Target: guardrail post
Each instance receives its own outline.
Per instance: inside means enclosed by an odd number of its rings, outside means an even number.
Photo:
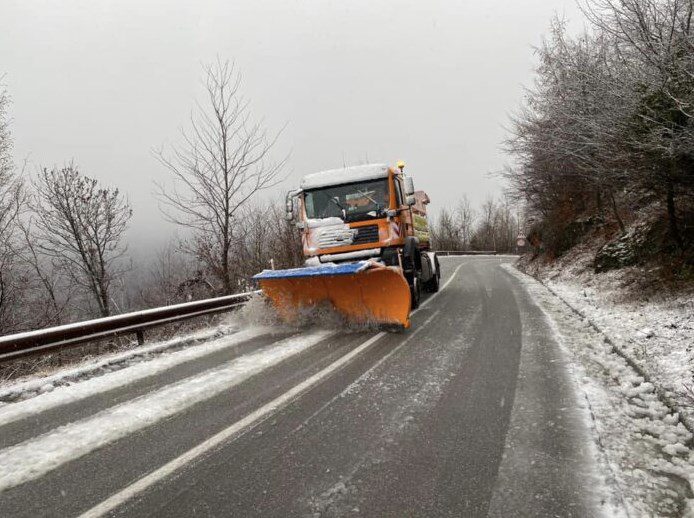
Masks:
[[[136,335],[138,343],[138,345],[143,345],[145,342],[144,331],[141,329],[140,329],[136,331]]]

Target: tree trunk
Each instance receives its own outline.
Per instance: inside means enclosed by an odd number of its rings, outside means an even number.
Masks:
[[[620,215],[618,210],[616,200],[611,189],[609,192],[613,213],[617,221],[621,232],[623,235],[626,231],[624,223]]]
[[[222,255],[221,259],[222,267],[222,272],[223,295],[227,295],[232,294],[229,263],[229,251],[230,247],[228,244],[228,240],[225,233],[224,239],[224,243],[222,249]]]
[[[677,222],[676,208],[674,196],[674,185],[670,176],[668,176],[666,181],[667,191],[666,200],[667,198],[667,211],[670,235],[680,249],[683,250],[684,248],[683,242],[679,230]]]
[[[100,308],[100,312],[102,317],[106,317],[110,316],[110,306],[108,298],[108,291],[104,283],[103,279],[100,279],[98,283],[98,292],[97,297]]]

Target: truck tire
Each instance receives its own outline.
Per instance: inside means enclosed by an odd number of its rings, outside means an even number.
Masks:
[[[421,283],[418,275],[414,275],[410,284],[411,302],[411,310],[417,309],[419,307],[421,296]]]
[[[429,293],[435,293],[439,291],[440,283],[440,274],[437,272],[430,280],[426,282],[424,288]]]
[[[437,257],[435,257],[435,274],[424,284],[424,288],[427,292],[431,293],[435,293],[439,291],[440,285],[440,271],[439,262]]]

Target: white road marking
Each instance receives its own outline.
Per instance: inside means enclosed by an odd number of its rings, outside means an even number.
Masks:
[[[230,439],[240,435],[248,428],[264,419],[292,402],[305,392],[348,363],[357,356],[389,333],[379,332],[342,357],[320,371],[245,417],[152,472],[138,480],[82,514],[79,518],[93,518],[102,516],[130,500],[191,462]],[[426,321],[398,346],[377,362],[370,370],[383,362],[406,343],[437,316],[440,310],[436,310]],[[440,290],[424,302],[413,314],[425,306],[450,285],[463,265],[461,263]]]
[[[287,405],[303,393],[327,377],[385,336],[387,332],[379,332],[350,352],[296,386],[210,438],[115,494],[81,515],[81,518],[99,517],[104,515],[197,458],[233,437],[240,434],[244,429],[254,424]]]
[[[218,367],[165,386],[153,392],[104,410],[90,417],[60,427],[47,433],[4,449],[0,453],[0,491],[40,477],[64,464],[184,410],[197,403],[208,399],[293,356],[302,352],[335,334],[331,331],[321,331],[302,336],[297,336],[280,341],[269,347],[222,364]]]
[[[420,304],[419,308],[411,313],[413,315],[421,309],[427,305],[438,296],[441,292],[445,290],[449,284],[453,281],[463,264],[459,264],[456,268],[451,276],[438,291],[428,298],[427,300]]]

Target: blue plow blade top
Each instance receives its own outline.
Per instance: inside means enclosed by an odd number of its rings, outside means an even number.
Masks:
[[[359,261],[355,262],[338,264],[329,264],[317,266],[280,270],[266,270],[253,276],[254,279],[272,279],[291,278],[312,277],[327,276],[348,275],[358,273],[365,270],[371,266],[370,261]]]

